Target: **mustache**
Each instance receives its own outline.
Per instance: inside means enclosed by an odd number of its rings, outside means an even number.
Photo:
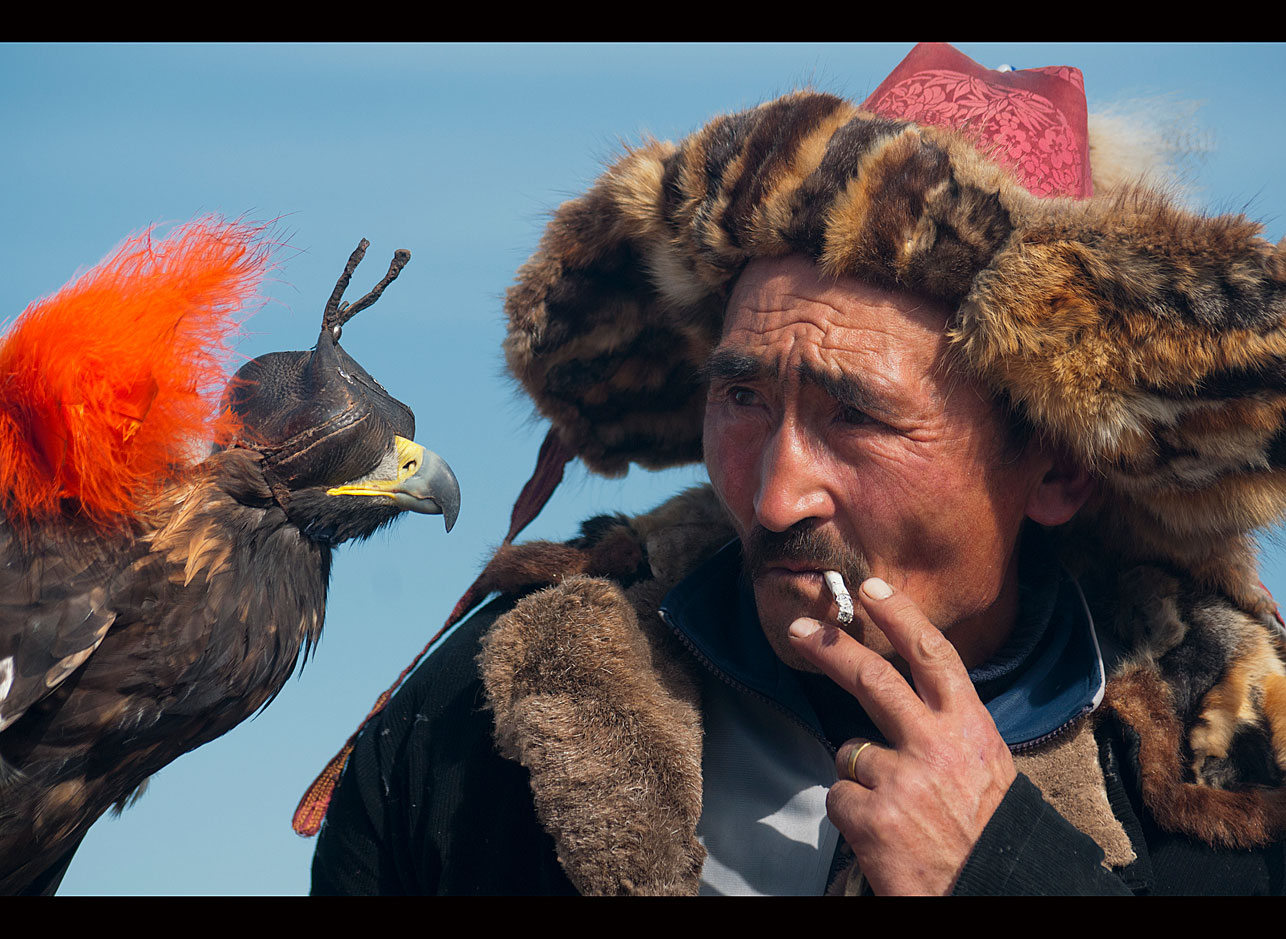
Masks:
[[[819,570],[834,570],[839,572],[852,591],[870,575],[870,568],[864,556],[833,535],[826,533],[810,524],[802,523],[782,532],[773,532],[756,525],[742,539],[744,568],[752,580],[779,562],[787,561],[806,564]]]

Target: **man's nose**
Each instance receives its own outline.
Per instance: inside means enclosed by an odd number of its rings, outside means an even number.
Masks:
[[[834,505],[829,489],[824,483],[821,463],[807,437],[793,421],[786,420],[767,441],[760,458],[760,470],[755,503],[756,521],[769,531],[782,532],[807,519],[827,520],[833,515]]]

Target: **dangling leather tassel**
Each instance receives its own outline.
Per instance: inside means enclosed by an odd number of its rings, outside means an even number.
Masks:
[[[369,721],[382,711],[398,688],[424,657],[445,634],[488,596],[491,565],[489,564],[458,601],[444,625],[397,678],[393,685],[381,694],[368,714],[338,753],[332,758],[303,795],[294,814],[292,826],[298,835],[309,837],[316,835],[320,829],[336,786],[359,735]],[[512,511],[510,527],[502,543],[506,547],[538,515],[563,479],[566,465],[575,456],[552,427],[542,444],[534,472],[519,494]]]

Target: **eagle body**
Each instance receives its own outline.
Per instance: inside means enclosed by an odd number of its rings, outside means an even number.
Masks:
[[[33,514],[10,496],[0,519],[0,893],[52,892],[88,828],[112,805],[122,805],[155,773],[177,757],[225,733],[271,701],[321,634],[334,546],[367,537],[406,511],[445,515],[450,528],[458,503],[458,486],[441,458],[413,443],[414,417],[338,347],[339,326],[325,323],[317,350],[268,354],[246,364],[227,388],[220,419],[229,430],[202,461],[173,464],[160,483],[144,488],[131,507],[105,518],[89,510],[64,479],[53,510]],[[137,380],[111,393],[110,421],[124,413],[145,427],[149,409],[135,407]],[[50,451],[46,427],[26,431],[37,457]],[[60,429],[55,451],[73,454],[81,442]],[[0,396],[0,419],[23,404]],[[92,475],[83,463],[72,476]]]
[[[147,778],[184,753],[218,737],[264,706],[280,689],[323,626],[332,547],[306,538],[270,496],[255,456],[236,449],[215,455],[201,467],[198,480],[167,490],[143,512],[138,530],[119,540],[105,541],[91,531],[74,540],[45,538],[28,545],[1,528],[0,635],[13,646],[0,661],[23,662],[21,643],[37,627],[55,635],[35,674],[13,675],[6,700],[44,694],[0,734],[0,758],[7,778],[0,785],[0,858],[5,859],[0,893],[17,893],[74,847],[105,808],[128,798]]]

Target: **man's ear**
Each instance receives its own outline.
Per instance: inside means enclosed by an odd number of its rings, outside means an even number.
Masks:
[[[1026,508],[1026,516],[1041,525],[1051,527],[1067,523],[1084,504],[1093,492],[1094,482],[1089,472],[1067,453],[1056,453],[1042,461],[1047,469],[1030,495]]]

